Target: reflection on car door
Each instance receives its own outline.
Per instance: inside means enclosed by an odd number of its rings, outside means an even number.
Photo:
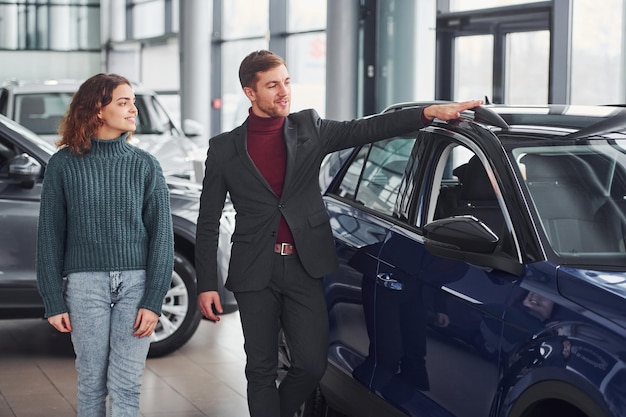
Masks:
[[[393,210],[405,166],[414,140],[403,138],[398,138],[362,148],[350,164],[348,169],[336,192],[340,199],[327,199],[326,203],[334,234],[337,253],[340,259],[340,268],[325,282],[333,282],[325,288],[331,326],[329,360],[365,386],[370,386],[374,364],[367,359],[373,358],[371,349],[375,346],[369,341],[376,312],[370,309],[373,304],[377,258],[392,222],[376,213],[391,214]],[[372,213],[362,210],[363,205],[376,210]]]
[[[432,255],[425,248],[418,228],[397,223],[391,230],[380,251],[374,296],[375,326],[371,342],[375,345],[373,361],[376,365],[372,380],[372,390],[410,416],[446,416],[483,417],[489,415],[492,400],[497,387],[500,344],[504,306],[511,293],[513,279],[500,272],[487,270],[467,263],[450,260]],[[471,152],[460,148],[453,152],[451,147],[432,163],[433,175],[426,175],[433,183],[425,188],[451,205],[446,208],[439,204],[437,210],[441,217],[468,214],[490,219],[484,222],[497,223],[502,217],[497,201],[492,201],[491,209],[486,201],[479,201],[469,188],[486,195],[485,186],[492,190],[490,183],[475,185],[471,182],[482,177],[472,172],[469,177],[458,178],[464,169],[468,172],[469,159],[473,165],[472,169],[484,169],[479,160],[470,158]],[[420,159],[428,161],[434,157],[424,154]]]

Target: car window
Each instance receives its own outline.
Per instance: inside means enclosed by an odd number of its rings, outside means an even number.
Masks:
[[[13,146],[6,138],[0,136],[0,178],[8,176],[8,168],[9,162],[16,154],[15,148]]]
[[[165,131],[174,129],[173,124],[169,115],[163,107],[161,103],[154,97],[150,97],[150,102],[152,103],[152,107],[154,108],[156,124],[161,127]],[[176,133],[180,134],[179,132]]]
[[[361,149],[348,168],[336,192],[339,196],[353,200],[384,215],[393,215],[395,205],[404,174],[415,140],[414,138],[397,137],[392,139],[376,142]]]
[[[367,145],[362,147],[354,159],[350,164],[336,192],[338,196],[351,200],[355,199],[358,182],[366,159],[370,149],[371,145]]]
[[[431,208],[429,212],[431,216],[428,221],[439,219],[451,216],[459,203],[460,194],[462,183],[463,172],[467,166],[470,159],[474,156],[473,152],[463,146],[454,144],[450,144],[442,154],[436,167],[434,182],[432,189],[434,194],[431,199]]]
[[[0,114],[5,115],[6,117],[7,113],[8,109],[7,110],[8,104],[8,98],[9,94],[6,88],[0,88]]]
[[[69,105],[72,97],[72,93],[43,93],[41,94],[19,94],[15,96],[15,120],[35,133],[40,134],[52,135],[57,133],[58,126],[61,119]]]
[[[152,108],[147,101],[147,97],[137,95],[135,104],[137,108],[136,127],[135,134],[162,134],[164,130],[154,123],[154,112]]]
[[[181,135],[181,133],[177,131],[173,131],[175,128],[169,116],[157,99],[150,95],[141,95],[137,94],[135,106],[136,105],[138,112],[136,121],[137,125],[136,134],[162,134],[169,131],[173,134]]]
[[[517,253],[512,232],[506,222],[507,217],[499,202],[494,184],[490,178],[487,170],[479,156],[469,149],[455,143],[450,143],[441,154],[435,166],[435,170],[428,214],[428,222],[434,220],[456,216],[472,216],[483,222],[499,239],[500,250],[505,253],[517,258]]]

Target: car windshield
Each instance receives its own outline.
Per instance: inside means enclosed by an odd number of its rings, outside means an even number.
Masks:
[[[621,265],[626,257],[625,239],[626,235],[626,139],[603,139],[575,142],[570,141],[561,145],[522,147],[514,149],[513,153],[537,216],[549,244],[556,254],[571,263],[576,262],[590,264]]]

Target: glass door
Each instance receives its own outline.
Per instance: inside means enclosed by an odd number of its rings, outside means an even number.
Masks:
[[[480,98],[492,103],[523,104],[536,104],[548,102],[550,89],[550,62],[551,44],[550,25],[551,5],[544,3],[520,5],[440,14],[437,19],[437,98],[455,101]]]

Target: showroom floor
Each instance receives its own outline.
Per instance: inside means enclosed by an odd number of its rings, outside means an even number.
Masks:
[[[179,350],[163,358],[148,359],[143,381],[141,400],[141,417],[242,417],[248,415],[245,393],[245,388],[243,340],[238,313],[223,315],[219,324],[203,321],[193,338]],[[0,417],[76,417],[76,374],[72,347],[68,335],[56,332],[45,320],[0,320]]]

